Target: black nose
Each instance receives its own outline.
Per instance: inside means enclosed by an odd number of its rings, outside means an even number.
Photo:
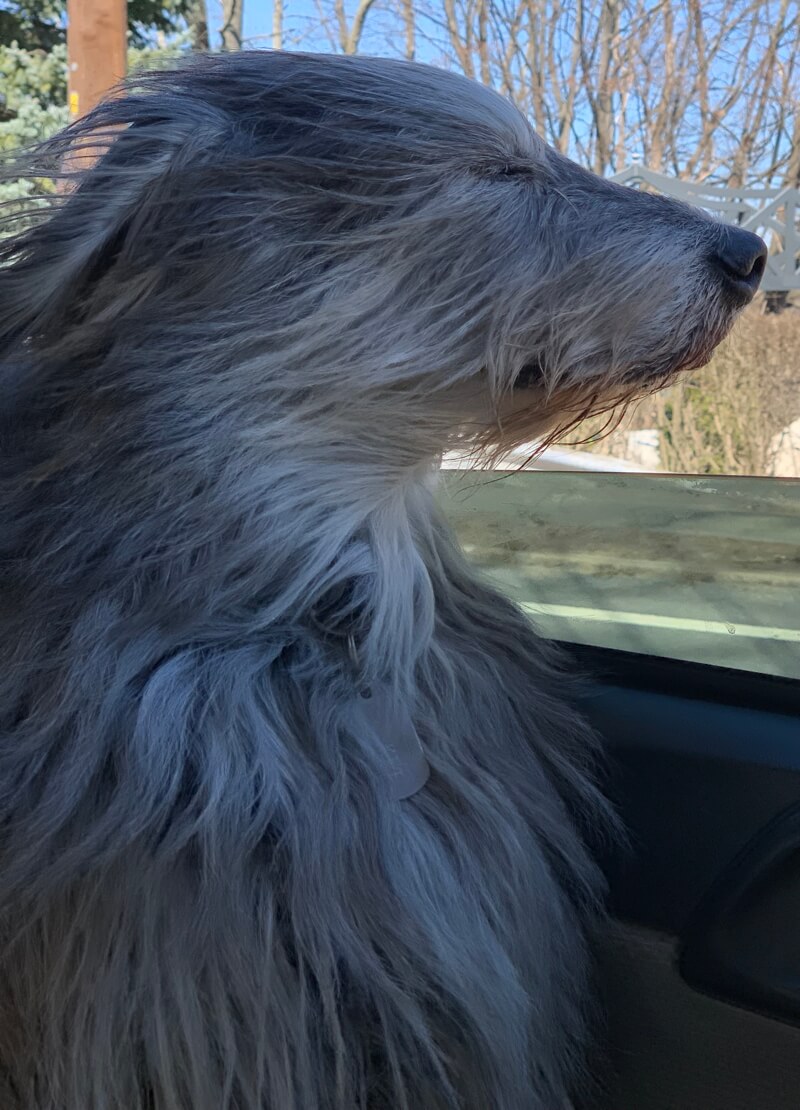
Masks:
[[[768,252],[765,244],[759,236],[732,226],[720,228],[713,259],[716,269],[723,277],[729,290],[744,303],[748,303],[755,295],[764,273]]]

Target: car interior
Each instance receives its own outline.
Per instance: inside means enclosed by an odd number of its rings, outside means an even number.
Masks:
[[[544,634],[561,641],[578,669],[588,677],[583,707],[608,747],[607,789],[627,829],[625,842],[597,845],[609,883],[612,920],[598,947],[598,970],[606,1021],[600,1037],[600,1107],[610,1110],[788,1110],[800,1107],[800,588],[800,480],[527,472],[458,473],[445,477],[445,502],[470,557],[528,610]]]

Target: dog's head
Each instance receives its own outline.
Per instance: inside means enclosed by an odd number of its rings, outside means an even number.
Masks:
[[[546,147],[511,103],[469,80],[431,68],[386,60],[245,52],[200,61],[177,70],[136,79],[124,95],[108,102],[45,150],[51,163],[69,156],[76,178],[49,218],[6,244],[0,275],[0,345],[25,344],[47,354],[50,366],[81,365],[80,396],[113,405],[115,395],[139,396],[159,391],[166,406],[200,399],[210,414],[238,409],[237,434],[256,434],[265,422],[323,421],[328,437],[348,437],[352,450],[396,447],[417,428],[416,449],[441,449],[465,428],[480,441],[524,441],[667,382],[679,371],[703,364],[754,293],[764,268],[765,247],[755,235],[721,226],[685,205],[603,181]],[[84,172],[74,154],[88,146],[104,155]]]

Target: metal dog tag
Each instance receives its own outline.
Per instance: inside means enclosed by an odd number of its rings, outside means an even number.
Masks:
[[[354,715],[361,718],[371,732],[384,743],[390,764],[390,792],[393,800],[403,800],[417,792],[428,780],[430,769],[410,714],[404,706],[396,704],[390,688],[383,684],[378,684],[369,691],[360,692],[354,700]]]

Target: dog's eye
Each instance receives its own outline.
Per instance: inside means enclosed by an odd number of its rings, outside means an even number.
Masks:
[[[496,170],[497,176],[506,177],[529,177],[533,176],[533,168],[528,164],[521,162],[510,162],[500,165]]]
[[[528,389],[540,384],[544,373],[544,369],[541,361],[537,359],[525,365],[521,370],[514,381],[513,386],[514,390],[519,390]]]
[[[503,162],[487,161],[474,164],[471,168],[474,173],[482,177],[487,177],[496,179],[519,178],[535,178],[535,171],[532,165],[523,161],[511,161]]]

